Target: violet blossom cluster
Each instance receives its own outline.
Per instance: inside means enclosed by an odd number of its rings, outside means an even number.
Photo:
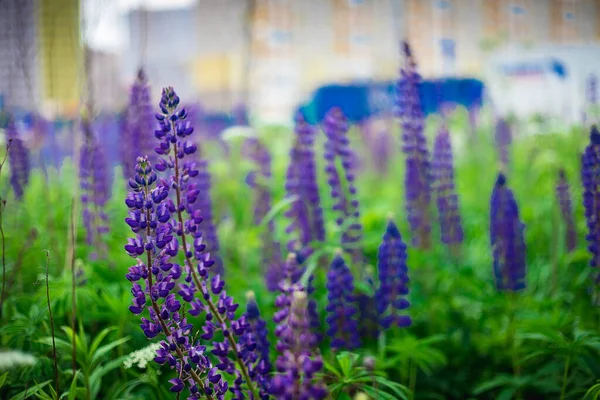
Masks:
[[[463,232],[460,215],[458,198],[455,187],[454,178],[454,167],[452,149],[449,131],[444,127],[439,131],[434,143],[432,168],[433,178],[433,189],[436,195],[436,200],[441,233],[441,242],[447,245],[457,245],[463,242]]]
[[[591,127],[590,142],[583,153],[581,161],[582,166],[581,171],[581,175],[583,190],[583,203],[588,232],[586,238],[588,245],[588,249],[592,256],[589,265],[596,269],[600,268],[600,133],[595,125]],[[596,277],[596,283],[600,282],[600,273]]]
[[[101,249],[106,252],[105,246],[101,239],[109,230],[109,219],[105,209],[111,194],[111,175],[104,148],[94,134],[91,121],[85,116],[81,124],[84,141],[80,150],[79,171],[83,222],[86,229],[86,241],[88,245],[94,245],[97,249]]]
[[[330,325],[327,334],[331,339],[331,347],[334,349],[342,349],[351,350],[360,347],[360,339],[357,319],[357,311],[355,302],[354,289],[354,279],[352,273],[345,263],[341,255],[339,254],[334,257],[327,274],[327,280],[326,287],[328,291],[328,303],[326,309],[327,315],[326,322]]]
[[[350,254],[354,263],[358,264],[363,261],[363,255],[360,246],[363,234],[360,220],[359,201],[357,197],[357,190],[355,185],[356,173],[356,158],[351,148],[348,136],[349,125],[347,120],[340,109],[336,107],[330,110],[326,115],[323,122],[323,130],[326,136],[325,150],[324,155],[326,162],[325,170],[330,188],[331,196],[334,200],[333,209],[337,214],[336,223],[339,227],[343,227],[341,242],[343,249]],[[340,169],[337,164],[339,160],[341,167]]]
[[[419,86],[421,82],[421,77],[417,71],[416,64],[410,47],[406,41],[403,45],[403,51],[406,61],[405,68],[400,71],[401,76],[397,88],[398,93],[396,114],[402,127],[402,149],[406,157],[405,184],[406,209],[413,236],[413,245],[423,248],[429,248],[430,241],[431,222],[430,218],[431,186],[430,159],[424,129],[424,115],[419,94]]]
[[[154,133],[159,142],[155,150],[160,157],[154,168],[147,157],[140,157],[135,168],[136,174],[129,182],[132,192],[127,196],[126,203],[130,210],[129,217],[125,220],[136,237],[129,239],[125,249],[136,261],[126,276],[133,284],[132,292],[134,299],[130,311],[137,315],[147,313],[142,319],[141,328],[149,340],[160,334],[163,338],[154,361],[160,364],[167,364],[176,371],[176,377],[170,380],[172,392],[182,392],[187,386],[190,398],[223,399],[228,390],[236,398],[264,398],[257,386],[263,373],[254,354],[256,347],[252,335],[246,335],[250,326],[245,316],[236,319],[235,315],[238,305],[225,291],[225,284],[220,275],[212,273],[214,263],[207,252],[200,228],[203,219],[201,212],[194,206],[200,194],[196,164],[190,157],[196,152],[196,146],[187,139],[194,131],[187,120],[186,110],[178,108],[180,100],[171,87],[163,89],[160,106],[162,112],[155,115],[160,125]],[[204,315],[204,324],[197,330],[187,320],[186,313],[195,317]],[[234,376],[233,382],[230,386],[222,373]],[[155,170],[164,176],[159,178]],[[204,344],[211,341],[210,347]],[[236,342],[243,337],[244,341]]]
[[[410,326],[412,322],[410,317],[406,315],[401,315],[400,312],[407,309],[410,304],[405,298],[409,292],[408,285],[407,248],[396,225],[390,220],[383,236],[383,240],[379,248],[378,255],[378,270],[380,286],[376,294],[376,308],[379,315],[379,321],[382,327],[386,329],[392,326],[402,327],[406,327]]]
[[[512,191],[507,187],[505,174],[499,173],[490,199],[490,241],[493,252],[493,267],[497,290],[503,291],[516,291],[526,288],[526,247],[524,233],[525,226],[519,218],[519,210]]]
[[[256,365],[257,375],[257,383],[263,393],[268,394],[270,385],[269,373],[271,372],[270,353],[270,343],[268,337],[268,331],[266,321],[262,318],[253,292],[249,292],[247,296],[247,303],[245,317],[248,324],[246,331],[240,340],[240,344],[245,347],[245,351],[249,351],[248,355],[243,357],[249,359]]]
[[[274,321],[277,325],[275,332],[277,338],[276,349],[279,354],[275,364],[276,373],[271,380],[270,394],[279,399],[287,399],[291,400],[302,399],[323,399],[328,395],[325,388],[316,376],[323,366],[323,362],[317,351],[318,339],[312,331],[308,305],[307,292],[300,283],[292,283],[294,276],[298,274],[298,267],[295,261],[295,255],[291,254],[287,261],[283,279],[280,286],[281,293],[277,298],[275,304],[278,309],[274,316]]]
[[[224,275],[224,267],[222,259],[219,253],[220,245],[213,212],[212,191],[212,181],[209,169],[208,160],[198,154],[198,159],[196,165],[198,172],[197,181],[198,199],[195,205],[194,209],[200,211],[202,214],[204,222],[200,228],[202,234],[208,251],[210,252],[215,263],[215,272]]]
[[[576,248],[577,242],[577,235],[571,199],[570,187],[564,170],[560,168],[559,172],[558,181],[556,187],[556,194],[562,217],[565,227],[565,242],[567,251],[572,251]]]
[[[314,148],[316,133],[314,129],[307,123],[302,115],[298,113],[295,118],[295,134],[294,143],[290,152],[290,160],[286,175],[286,181],[285,186],[286,198],[292,202],[285,215],[290,221],[286,229],[286,233],[294,237],[287,245],[289,251],[297,252],[300,257],[307,257],[312,251],[313,242],[322,242],[325,238],[324,220],[317,180],[317,175]]]
[[[28,150],[19,134],[14,120],[9,117],[6,131],[8,141],[10,141],[10,146],[8,154],[10,173],[10,182],[14,193],[17,200],[21,200],[24,194],[24,190],[28,183],[31,169],[29,149]]]
[[[122,142],[121,151],[121,161],[125,178],[128,179],[134,172],[135,163],[134,162],[138,154],[148,155],[151,162],[155,158],[152,156],[153,148],[151,132],[154,130],[152,105],[151,104],[151,93],[147,76],[144,70],[140,68],[136,79],[130,90],[129,102],[125,117],[123,121],[123,133],[121,137]]]

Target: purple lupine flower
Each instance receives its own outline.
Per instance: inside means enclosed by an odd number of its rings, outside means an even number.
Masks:
[[[518,206],[512,192],[507,186],[504,174],[500,173],[497,178],[490,202],[490,241],[493,252],[493,266],[497,290],[515,291],[526,288],[526,246],[524,238],[525,225],[520,221]]]
[[[24,193],[24,189],[27,185],[29,181],[29,177],[31,168],[29,151],[22,139],[19,135],[13,118],[9,119],[6,131],[8,141],[10,141],[10,149],[8,153],[9,163],[11,176],[10,177],[10,182],[17,200],[21,200]]]
[[[418,89],[421,82],[421,78],[416,69],[416,64],[409,45],[405,42],[402,46],[406,61],[405,68],[400,70],[401,76],[397,88],[398,95],[396,113],[402,127],[402,148],[406,158],[405,182],[406,209],[413,236],[413,245],[426,249],[430,247],[430,236],[431,226],[430,217],[431,187],[430,163],[426,137],[424,133],[424,117]]]
[[[495,132],[495,141],[500,161],[505,169],[508,165],[509,161],[509,152],[510,146],[512,142],[512,134],[511,129],[508,123],[505,119],[500,118],[496,123]]]
[[[122,144],[121,149],[121,161],[125,178],[127,179],[133,174],[135,165],[133,163],[137,154],[145,155],[149,156],[150,161],[154,160],[151,132],[154,130],[150,88],[147,76],[144,70],[140,68],[136,79],[130,90],[129,102],[125,118],[123,122],[124,127],[121,139]]]
[[[237,104],[233,109],[232,111],[233,121],[235,125],[244,126],[249,126],[248,110],[246,106],[243,104]]]
[[[393,143],[393,139],[391,134],[386,130],[381,130],[375,134],[372,145],[373,149],[373,160],[376,171],[381,174],[387,174],[389,167],[389,163],[392,157]]]
[[[91,122],[86,117],[82,122],[82,126],[84,142],[80,151],[80,158],[79,173],[81,194],[82,210],[84,225],[86,229],[86,240],[87,244],[92,245],[106,254],[106,246],[101,239],[109,230],[108,224],[109,220],[108,216],[105,210],[106,205],[111,195],[111,172],[109,168],[104,150],[100,143],[93,134]]]
[[[317,341],[311,331],[307,307],[307,294],[299,284],[282,285],[282,294],[276,299],[276,306],[280,309],[273,318],[277,325],[275,333],[278,338],[276,348],[280,354],[275,363],[276,373],[271,380],[270,394],[279,399],[324,399],[327,395],[327,391],[315,376],[323,367],[322,358],[314,351]]]
[[[407,255],[406,246],[402,239],[401,235],[395,224],[390,220],[383,236],[383,240],[379,248],[378,255],[378,269],[380,286],[376,294],[376,309],[379,314],[381,326],[386,329],[392,326],[402,327],[406,327],[410,326],[412,322],[410,317],[406,315],[400,315],[400,312],[407,309],[410,304],[405,297],[409,291],[407,284],[408,280]]]
[[[189,388],[190,398],[222,399],[227,389],[238,399],[246,397],[259,398],[256,383],[263,374],[253,361],[256,344],[251,340],[237,343],[236,338],[241,338],[250,327],[244,315],[236,320],[235,315],[238,305],[225,291],[225,283],[219,274],[211,274],[214,264],[206,250],[200,227],[203,217],[195,204],[200,195],[199,172],[194,161],[189,159],[196,151],[196,146],[186,139],[195,131],[186,119],[187,111],[179,108],[179,98],[171,87],[163,89],[160,103],[161,113],[155,115],[160,124],[154,133],[159,142],[155,151],[160,157],[154,168],[166,176],[160,180],[153,171],[147,158],[141,158],[136,169],[137,175],[128,182],[133,191],[125,201],[131,211],[126,221],[136,235],[125,247],[126,251],[137,260],[137,264],[130,268],[126,278],[133,282],[134,305],[130,309],[135,314],[143,313],[148,299],[151,306],[148,310],[150,319],[142,318],[142,329],[150,339],[162,332],[167,337],[162,342],[155,361],[161,364],[167,363],[178,372],[178,376]],[[180,312],[182,302],[187,306],[186,312],[193,316],[205,314],[204,323],[197,332],[193,332],[193,327]],[[210,351],[216,364],[205,355],[209,350],[191,337],[213,342]],[[228,386],[227,380],[221,377],[222,372],[234,376],[232,387]],[[172,390],[184,390],[179,381],[175,379]],[[145,254],[147,261],[140,260]],[[141,278],[144,287],[138,283]]]
[[[590,142],[586,148],[582,156],[582,164],[581,175],[583,190],[583,200],[584,210],[588,231],[586,238],[588,242],[588,249],[593,256],[589,265],[597,269],[600,268],[600,133],[595,125],[591,127]],[[600,272],[596,279],[600,282]]]
[[[320,202],[320,196],[318,188],[316,166],[314,150],[315,131],[304,119],[299,112],[295,118],[295,137],[293,146],[290,152],[290,162],[287,170],[285,187],[287,199],[294,198],[285,216],[291,221],[286,229],[287,234],[294,234],[295,238],[288,242],[288,250],[297,252],[303,256],[310,255],[312,243],[316,241],[321,242],[325,240],[325,233],[323,212]]]
[[[334,259],[327,274],[328,304],[326,308],[328,315],[326,320],[329,325],[327,334],[331,339],[331,347],[334,349],[345,349],[350,350],[360,347],[360,340],[356,318],[357,310],[354,303],[354,297],[353,293],[354,289],[353,276],[340,254],[337,254]]]
[[[450,137],[448,130],[444,127],[439,132],[435,139],[432,165],[433,187],[436,197],[441,233],[441,242],[447,245],[457,245],[463,242],[463,231],[460,217],[458,199],[455,188],[454,179],[454,170],[452,149]]]
[[[198,155],[199,160],[196,165],[198,172],[197,180],[198,200],[195,206],[195,210],[201,212],[204,221],[200,229],[204,239],[207,249],[215,263],[214,272],[224,276],[224,267],[222,259],[219,253],[220,245],[213,212],[212,191],[212,181],[208,161],[200,155]]]
[[[344,250],[351,254],[352,260],[356,265],[363,261],[363,256],[360,244],[362,237],[362,226],[360,222],[359,200],[357,198],[357,190],[355,185],[356,171],[356,158],[350,146],[347,135],[349,127],[347,120],[339,108],[334,108],[326,114],[323,124],[323,130],[327,136],[324,155],[326,162],[325,171],[328,177],[327,181],[331,190],[331,196],[334,200],[333,210],[337,213],[336,224],[340,227],[346,225],[342,234],[341,243]],[[336,165],[338,159],[341,164],[341,169]]]
[[[571,201],[570,187],[564,170],[560,168],[556,190],[556,194],[564,224],[565,224],[565,241],[566,247],[569,252],[573,251],[576,247],[577,235]]]
[[[270,343],[268,339],[268,331],[266,321],[261,316],[253,292],[247,293],[247,305],[245,317],[248,324],[248,328],[240,340],[240,344],[248,344],[245,349],[251,349],[253,344],[255,350],[248,355],[248,359],[255,364],[257,372],[257,382],[261,392],[261,396],[267,396],[269,389],[269,380],[267,377],[271,370],[270,355]]]

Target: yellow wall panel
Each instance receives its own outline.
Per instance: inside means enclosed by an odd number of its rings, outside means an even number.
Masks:
[[[80,13],[79,0],[40,0],[38,9],[39,15],[40,54],[42,71],[41,75],[44,100],[57,105],[60,110],[71,111],[76,109],[80,98],[82,83],[81,75],[82,75],[81,63],[82,49],[80,37],[80,28],[79,17]]]

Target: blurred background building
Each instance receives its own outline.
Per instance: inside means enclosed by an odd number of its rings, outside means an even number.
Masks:
[[[91,82],[92,101],[103,109],[120,109],[126,102],[126,90],[140,67],[145,68],[157,93],[162,86],[173,85],[187,101],[199,102],[207,109],[227,111],[239,103],[247,104],[261,118],[272,121],[289,119],[292,111],[322,84],[395,80],[400,65],[399,42],[407,37],[412,45],[422,73],[426,78],[448,76],[484,78],[489,60],[499,51],[558,47],[597,46],[600,41],[600,0],[163,0],[0,0],[0,95],[5,106],[41,109],[56,114],[77,112],[86,82]],[[91,64],[85,68],[84,54],[88,55]]]

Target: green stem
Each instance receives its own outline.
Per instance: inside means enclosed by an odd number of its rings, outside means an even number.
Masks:
[[[510,317],[509,324],[508,339],[511,350],[512,364],[514,376],[517,378],[521,376],[520,366],[518,360],[518,350],[516,336],[516,321],[517,299],[517,294],[510,292],[509,295],[510,308],[509,319]],[[520,391],[517,391],[516,396],[517,400],[522,398]]]
[[[565,364],[563,376],[563,380],[562,384],[560,400],[564,400],[565,398],[567,383],[568,376],[570,365],[571,359],[571,355],[570,353],[567,357]]]
[[[409,380],[410,400],[414,400],[415,396],[415,392],[417,376],[417,370],[416,363],[412,361],[410,361],[409,372]]]

